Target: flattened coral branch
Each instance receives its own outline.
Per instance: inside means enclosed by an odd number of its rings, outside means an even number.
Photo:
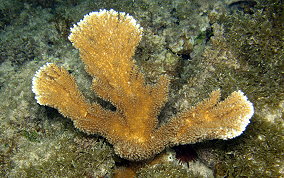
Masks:
[[[211,93],[209,98],[199,103],[194,107],[187,111],[183,112],[171,120],[165,127],[176,128],[175,134],[172,140],[174,144],[181,144],[194,143],[206,139],[226,139],[233,138],[240,135],[244,130],[253,114],[253,106],[247,99],[241,91],[233,92],[228,98],[223,101],[219,102],[220,96],[220,91],[216,90]]]
[[[33,91],[39,104],[57,108],[63,115],[72,119],[76,127],[85,132],[99,134],[107,138],[109,142],[113,144],[117,154],[124,158],[132,160],[140,160],[149,158],[162,151],[165,147],[180,144],[193,143],[207,139],[226,139],[236,137],[244,131],[253,113],[253,107],[241,91],[233,92],[226,100],[219,102],[220,94],[219,90],[212,92],[209,98],[201,102],[194,107],[181,113],[163,125],[158,126],[157,116],[161,108],[167,100],[169,80],[167,76],[161,76],[156,85],[149,85],[145,83],[144,75],[138,70],[132,58],[136,47],[141,38],[142,29],[130,15],[113,11],[103,10],[99,12],[92,12],[71,29],[70,40],[79,51],[82,60],[85,64],[87,72],[94,78],[92,88],[102,99],[109,101],[117,107],[116,111],[105,110],[98,104],[89,104],[78,89],[74,79],[66,70],[53,64],[48,64],[40,68],[33,79]]]

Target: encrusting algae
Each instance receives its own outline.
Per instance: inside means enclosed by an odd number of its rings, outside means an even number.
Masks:
[[[49,63],[39,69],[34,76],[32,89],[39,104],[57,108],[61,114],[72,119],[76,127],[89,134],[98,134],[104,136],[114,147],[116,154],[130,160],[141,160],[149,158],[162,151],[167,147],[182,144],[195,143],[207,139],[229,139],[240,135],[244,130],[253,114],[253,105],[241,91],[233,92],[225,101],[220,101],[220,90],[213,91],[208,98],[198,104],[194,107],[182,112],[163,125],[159,126],[157,116],[167,100],[169,80],[168,76],[161,76],[155,85],[146,84],[144,75],[138,69],[132,57],[142,36],[142,29],[133,17],[124,13],[119,13],[113,10],[102,10],[98,12],[92,12],[71,29],[69,39],[80,52],[80,56],[86,67],[86,71],[93,77],[92,88],[102,99],[109,101],[116,107],[116,111],[107,110],[97,103],[89,103],[78,89],[74,77],[69,74],[67,70],[54,64]]]

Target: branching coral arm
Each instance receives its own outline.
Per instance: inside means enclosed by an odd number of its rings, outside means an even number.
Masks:
[[[93,88],[103,99],[111,101],[119,108],[123,107],[121,96],[125,98],[124,100],[132,100],[129,97],[135,93],[137,89],[141,90],[141,86],[143,86],[144,81],[144,77],[137,69],[132,58],[136,47],[140,41],[142,34],[142,28],[137,24],[135,19],[127,14],[123,13],[119,13],[113,10],[108,11],[104,10],[99,12],[93,12],[84,16],[84,19],[82,20],[71,29],[71,33],[69,39],[78,50],[79,48],[80,55],[82,60],[85,64],[87,72],[93,77],[95,77],[93,84]]]
[[[101,108],[101,106],[97,104],[89,104],[79,90],[75,82],[74,77],[69,74],[68,71],[63,68],[51,63],[47,63],[38,70],[33,79],[33,86],[32,90],[36,95],[37,102],[42,105],[46,105],[58,109],[60,113],[67,117],[72,118],[76,126],[77,126],[86,132],[93,133],[101,133],[101,126],[103,122],[105,126],[112,124],[107,122],[106,118],[111,121],[113,114]]]
[[[238,136],[243,132],[254,112],[252,103],[248,101],[246,96],[240,91],[233,92],[232,94],[223,101],[219,102],[220,96],[220,91],[216,90],[211,93],[209,98],[201,102],[192,108],[187,111],[183,112],[171,120],[166,126],[169,130],[171,128],[175,132],[172,137],[171,143],[175,145],[178,144],[182,144],[195,143],[202,140],[209,139],[227,139],[232,138]]]

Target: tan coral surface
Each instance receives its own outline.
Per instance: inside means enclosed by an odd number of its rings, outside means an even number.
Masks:
[[[155,85],[146,84],[144,76],[138,69],[132,57],[142,35],[142,29],[130,15],[112,10],[102,10],[98,12],[92,12],[71,29],[70,40],[79,51],[82,60],[86,66],[86,70],[93,78],[92,89],[103,99],[109,101],[117,107],[116,111],[105,110],[100,104],[87,102],[78,89],[74,79],[64,68],[48,63],[37,71],[33,80],[33,91],[39,104],[56,108],[65,116],[72,119],[76,127],[85,132],[92,134],[99,134],[105,137],[114,147],[117,154],[122,157],[131,160],[141,160],[149,158],[160,152],[167,146],[199,142],[205,139],[228,139],[240,135],[244,130],[253,114],[253,105],[247,99],[241,91],[234,92],[226,99],[220,102],[220,90],[213,91],[208,99],[202,101],[194,107],[179,114],[163,125],[159,126],[157,118],[161,108],[167,100],[169,80],[167,76],[161,76]]]

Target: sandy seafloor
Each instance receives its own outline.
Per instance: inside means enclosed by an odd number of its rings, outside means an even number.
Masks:
[[[0,144],[0,177],[284,177],[284,144],[283,140],[284,82],[284,33],[283,23],[284,21],[283,4],[282,0],[250,0],[246,1],[228,0],[122,0],[0,0]],[[133,16],[143,28],[143,36],[134,56],[136,64],[146,77],[147,83],[155,83],[159,75],[170,75],[171,81],[168,101],[161,111],[158,118],[161,124],[168,121],[170,117],[194,105],[208,96],[210,92],[217,89],[221,90],[223,99],[235,90],[242,90],[254,106],[255,112],[243,134],[231,140],[212,140],[194,144],[168,148],[156,157],[146,161],[134,162],[123,159],[116,155],[111,144],[104,138],[98,135],[88,135],[75,128],[71,120],[63,116],[55,109],[37,104],[32,91],[32,79],[36,71],[47,62],[55,63],[67,69],[75,78],[81,91],[90,102],[97,102],[108,109],[113,109],[111,105],[98,97],[90,88],[92,78],[86,73],[78,52],[72,45],[68,39],[70,28],[86,14],[101,9],[113,9],[119,12],[125,12]]]

